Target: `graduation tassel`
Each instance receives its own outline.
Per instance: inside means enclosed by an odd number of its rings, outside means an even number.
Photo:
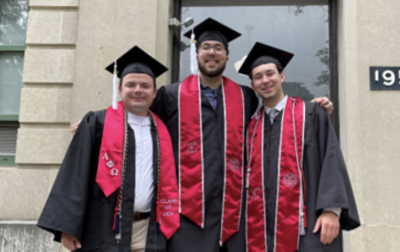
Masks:
[[[112,106],[114,110],[117,110],[118,90],[118,85],[117,68],[117,64],[115,59],[114,65],[113,82],[113,97]]]
[[[196,50],[196,44],[195,35],[192,28],[192,31],[190,45],[190,56],[191,66],[190,64],[191,70],[191,74],[196,75],[198,74],[198,64],[196,56],[197,55]]]

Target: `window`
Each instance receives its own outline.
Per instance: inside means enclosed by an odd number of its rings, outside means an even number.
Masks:
[[[21,89],[23,85],[22,78],[25,44],[27,20],[29,8],[28,0],[1,0],[0,11],[0,166],[6,166],[15,165],[15,157],[18,123]]]
[[[335,109],[331,117],[335,129],[339,138],[339,125],[337,49],[337,0],[249,0],[245,1],[237,0],[175,0],[174,15],[182,21],[191,16],[195,20],[191,26],[182,29],[179,40],[174,38],[173,55],[172,82],[182,80],[190,74],[190,58],[189,39],[183,36],[184,33],[207,18],[211,17],[232,28],[243,35],[230,43],[230,51],[229,60],[223,75],[242,85],[250,85],[250,81],[247,77],[239,75],[236,71],[237,67],[255,43],[257,41],[294,53],[295,56],[285,70],[286,80],[283,88],[286,94],[300,97],[305,100],[310,100],[315,97],[328,96],[335,105]]]
[[[250,50],[253,45],[257,41],[292,52],[296,55],[285,70],[286,80],[284,90],[287,94],[308,100],[312,97],[328,96],[335,106],[331,119],[338,138],[340,139],[339,124],[338,48],[337,33],[338,0],[202,0],[174,0],[174,16],[183,21],[188,17],[195,19],[193,25],[181,31],[180,38],[174,34],[173,40],[172,65],[172,82],[182,80],[190,74],[190,61],[189,40],[182,35],[208,17],[212,17],[242,34],[242,36],[230,43],[230,59],[223,74],[239,84],[249,85],[251,81],[247,78],[237,74],[234,64],[242,59]],[[338,236],[342,244],[342,231]]]
[[[182,34],[208,17],[212,17],[242,34],[242,36],[230,43],[230,54],[224,75],[240,84],[251,85],[248,77],[237,74],[236,69],[255,43],[257,41],[294,53],[295,56],[285,70],[286,81],[283,86],[286,93],[293,96],[298,96],[306,100],[310,100],[316,96],[329,96],[329,42],[328,9],[327,0],[322,0],[317,4],[300,6],[296,5],[270,5],[267,0],[260,6],[251,6],[251,1],[230,1],[230,6],[199,6],[202,1],[182,0],[182,20],[189,16],[193,18],[195,23],[190,27],[183,29],[181,34],[180,75],[181,81],[190,74],[190,51],[188,47],[190,39],[184,38]],[[233,7],[234,2],[245,2],[246,6],[240,3]]]

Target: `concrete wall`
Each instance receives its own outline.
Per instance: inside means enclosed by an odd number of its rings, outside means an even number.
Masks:
[[[25,222],[11,221],[0,221],[0,252],[37,252],[50,251],[54,252],[56,251],[60,251],[60,245],[52,241],[53,238],[45,232],[35,227],[35,222],[31,222],[23,221]]]
[[[83,117],[85,111],[103,109],[111,105],[112,97],[112,75],[103,69],[133,46],[137,45],[164,64],[168,66],[170,63],[172,38],[169,33],[168,22],[172,8],[170,1],[152,0],[146,0],[146,4],[141,0],[130,0],[106,1],[98,0],[96,1],[80,1],[79,20],[77,32],[76,58],[74,72],[74,84],[72,92],[72,104],[70,114],[72,121],[76,121]],[[170,78],[168,73],[157,79],[158,85],[165,85]]]
[[[97,0],[84,1],[72,0],[30,0],[30,10],[28,22],[23,78],[24,86],[22,90],[20,116],[21,127],[18,132],[16,162],[18,167],[0,168],[0,251],[39,251],[43,252],[60,250],[59,245],[51,242],[53,236],[34,227],[37,221],[71,139],[69,131],[70,125],[80,119],[89,110],[103,109],[111,105],[112,91],[112,76],[103,69],[135,44],[168,66],[171,61],[172,36],[168,28],[168,21],[172,14],[172,1],[164,0],[142,0],[115,0],[111,1]],[[170,76],[166,74],[157,80],[159,85],[165,85]]]
[[[369,84],[369,66],[400,66],[400,52],[399,48],[400,34],[400,23],[397,12],[400,8],[400,1],[395,0],[387,1],[374,0],[364,1],[360,0],[356,1],[339,0],[339,80],[341,145],[345,155],[362,222],[362,227],[346,235],[346,251],[357,252],[390,251],[399,251],[400,243],[400,220],[398,216],[400,207],[398,196],[400,189],[399,179],[400,175],[400,156],[398,149],[400,142],[400,91],[371,91]]]

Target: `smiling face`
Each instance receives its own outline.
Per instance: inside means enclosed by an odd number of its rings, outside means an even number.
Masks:
[[[154,81],[152,77],[146,74],[132,73],[124,76],[121,84],[119,87],[119,93],[122,99],[123,104],[128,111],[134,114],[141,116],[146,116],[151,105],[156,95],[157,91],[154,85]]]
[[[279,73],[278,69],[274,63],[266,63],[268,64],[263,64],[256,67],[251,71],[252,77],[252,81],[251,86],[256,93],[260,96],[263,101],[264,105],[271,108],[275,107],[284,97],[284,93],[282,88],[282,84],[285,80],[285,76],[283,72]]]
[[[197,58],[199,69],[201,73],[208,77],[215,77],[221,75],[225,69],[226,63],[229,59],[227,52],[224,46],[221,42],[215,41],[204,41],[198,48]]]

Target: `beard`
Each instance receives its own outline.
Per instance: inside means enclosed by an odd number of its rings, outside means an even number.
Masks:
[[[226,63],[220,67],[214,70],[207,70],[206,67],[199,62],[198,63],[198,67],[200,72],[206,76],[209,77],[216,77],[222,74],[225,69],[226,65]]]

